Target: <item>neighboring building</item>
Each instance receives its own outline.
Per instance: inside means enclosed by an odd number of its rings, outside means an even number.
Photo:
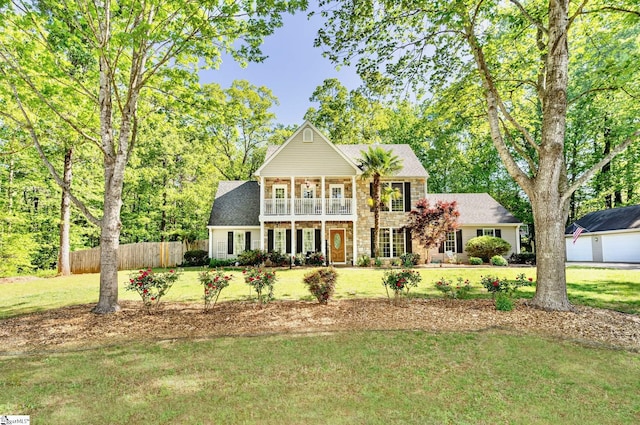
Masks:
[[[565,229],[565,240],[567,261],[602,262],[629,262],[640,263],[640,204],[627,207],[608,209],[587,214]],[[578,225],[583,229],[574,242],[574,234]]]
[[[292,255],[317,251],[326,255],[334,264],[354,264],[361,255],[372,255],[373,213],[368,204],[372,182],[360,179],[362,171],[359,167],[361,155],[369,145],[333,145],[312,123],[306,122],[282,145],[268,148],[264,163],[254,174],[256,181],[224,181],[219,184],[209,221],[209,256],[215,259],[233,258],[246,249],[260,249],[285,253]],[[400,191],[402,199],[391,201],[381,216],[380,249],[382,258],[396,258],[406,252],[419,252],[424,260],[423,250],[402,228],[406,222],[407,214],[418,199],[426,197],[431,200],[457,200],[462,230],[450,235],[442,251],[453,251],[464,258],[463,243],[478,234],[489,234],[504,238],[511,243],[513,252],[519,252],[518,228],[521,224],[488,194],[427,194],[428,174],[409,145],[380,145],[402,159],[402,169],[394,175],[383,179],[383,184],[389,184]]]

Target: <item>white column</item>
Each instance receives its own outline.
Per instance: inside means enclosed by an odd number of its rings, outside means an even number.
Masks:
[[[262,221],[260,221],[260,250],[263,251],[265,250],[264,241],[264,222]]]
[[[296,242],[296,235],[295,222],[293,219],[291,222],[291,250],[290,254],[293,256],[297,254],[296,251],[297,246]]]
[[[516,249],[515,253],[518,254],[519,254],[521,250],[520,241],[520,225],[516,226],[516,233],[515,237],[516,241]]]
[[[352,261],[354,266],[355,266],[357,261],[358,255],[358,250],[357,243],[358,239],[357,230],[357,222],[355,219],[353,222],[352,220],[353,232],[353,257]]]
[[[321,212],[323,217],[324,216],[326,212],[326,203],[325,192],[326,194],[325,187],[325,175],[321,176],[321,193],[322,207]],[[324,227],[324,222],[323,225]],[[324,236],[324,231],[323,234]]]
[[[295,210],[295,176],[292,176],[290,180],[291,182],[290,199],[290,214],[293,215]]]
[[[260,217],[263,217],[264,213],[265,195],[265,181],[264,177],[260,177],[260,184],[259,182],[260,190]]]
[[[209,228],[208,231],[209,239],[208,243],[209,249],[209,258],[213,258],[213,229]]]
[[[325,219],[321,220],[321,251],[324,257],[328,259],[328,254],[326,251],[326,242],[325,244],[326,237],[325,239],[326,226]]]
[[[352,207],[351,214],[355,215],[357,211],[356,202],[356,175],[352,176],[352,204],[351,209]],[[355,224],[354,226],[354,231],[355,229]]]

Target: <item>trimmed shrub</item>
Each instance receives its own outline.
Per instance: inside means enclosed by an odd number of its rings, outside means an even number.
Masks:
[[[497,255],[502,255],[508,252],[511,248],[511,246],[508,242],[501,238],[486,236],[481,236],[470,239],[466,244],[465,249],[468,255],[481,258],[485,262],[489,262],[489,259]]]
[[[491,258],[490,263],[495,266],[507,266],[508,264],[507,260],[503,257],[499,255],[496,255]]]
[[[276,267],[289,265],[290,259],[288,256],[278,251],[272,251],[267,254],[267,258],[271,261],[272,266]]]
[[[536,253],[525,252],[518,254],[514,253],[508,258],[509,263],[513,264],[517,264],[536,265]]]
[[[235,259],[216,259],[214,258],[210,260],[209,265],[210,268],[218,268],[235,266],[235,264],[237,260]]]
[[[206,266],[209,262],[208,252],[204,250],[191,250],[184,253],[184,266]]]
[[[307,265],[316,266],[323,266],[325,263],[325,259],[324,255],[320,252],[313,252],[308,255],[306,259],[306,263]]]
[[[399,257],[402,262],[403,267],[410,267],[414,266],[418,264],[420,260],[420,255],[415,253],[403,253]]]
[[[267,259],[267,254],[263,251],[259,249],[253,250],[247,250],[239,254],[237,260],[240,266],[256,266],[261,264]]]
[[[483,263],[482,259],[478,257],[469,257],[469,264],[472,265],[482,265]]]
[[[495,303],[495,309],[499,311],[509,311],[513,310],[513,302],[511,298],[506,294],[499,294],[496,296]]]
[[[338,275],[336,271],[333,267],[328,267],[326,268],[317,269],[304,275],[303,281],[309,290],[316,298],[320,304],[327,304],[329,299],[333,296]]]

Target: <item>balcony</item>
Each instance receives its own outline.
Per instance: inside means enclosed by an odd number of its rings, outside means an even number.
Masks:
[[[302,199],[298,198],[293,200],[293,216],[300,216],[350,216],[355,213],[354,204],[352,199],[331,199],[309,198]],[[290,216],[292,204],[290,199],[265,199],[264,204],[263,214],[268,217],[281,216]]]

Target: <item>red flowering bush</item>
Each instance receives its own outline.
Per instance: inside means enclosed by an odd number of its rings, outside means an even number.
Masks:
[[[205,311],[208,311],[214,307],[222,290],[228,286],[233,277],[233,276],[222,271],[215,270],[205,270],[199,273],[198,278],[204,289],[204,307]]]
[[[254,268],[248,268],[243,271],[245,282],[255,289],[258,297],[258,301],[262,303],[267,303],[273,299],[273,289],[277,279],[275,271],[266,271],[261,268],[256,267]]]
[[[317,269],[304,275],[303,281],[310,291],[317,299],[320,304],[327,304],[329,299],[331,298],[335,290],[335,286],[338,274],[333,267],[329,267],[325,268]]]
[[[165,273],[154,273],[151,268],[146,270],[141,270],[136,274],[131,274],[125,289],[138,292],[142,299],[144,307],[149,314],[158,307],[160,300],[168,291],[174,283],[178,280],[180,273],[173,270]]]
[[[447,298],[456,299],[461,299],[465,298],[471,289],[471,284],[468,279],[464,280],[459,276],[455,285],[451,279],[448,280],[443,277],[435,283],[436,289],[442,292]]]
[[[490,293],[506,293],[511,296],[518,288],[532,285],[533,279],[531,278],[526,278],[525,274],[519,274],[515,280],[508,280],[504,278],[500,278],[493,276],[481,276],[481,285],[485,287]]]
[[[405,269],[399,270],[389,270],[384,273],[382,283],[386,290],[389,298],[389,288],[394,292],[394,297],[396,298],[402,295],[406,295],[410,288],[417,286],[422,279],[421,275],[416,271]]]

